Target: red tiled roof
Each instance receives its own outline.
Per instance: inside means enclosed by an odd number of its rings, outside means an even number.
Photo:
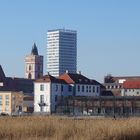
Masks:
[[[65,83],[63,84],[67,83],[63,80],[62,79],[58,79],[50,75],[46,75],[42,77],[41,78],[36,80],[35,82],[46,82],[59,83]]]
[[[88,84],[86,85],[90,84],[94,85],[98,85],[102,86],[100,83],[95,80],[90,79],[81,74],[71,73],[66,73],[62,74],[59,78],[59,79],[63,79],[64,80],[69,84],[75,84],[73,83],[80,84]]]
[[[123,83],[123,87],[126,89],[140,89],[140,80],[130,80],[128,81],[128,80]]]

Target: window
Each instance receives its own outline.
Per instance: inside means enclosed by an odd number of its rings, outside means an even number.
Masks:
[[[42,83],[40,86],[40,91],[44,91],[44,85]]]
[[[56,85],[55,91],[58,91],[58,85]]]
[[[6,100],[9,100],[9,95],[6,95]]]
[[[139,92],[136,93],[139,94]]]
[[[28,79],[31,79],[32,77],[31,73],[28,74]]]
[[[29,70],[31,70],[31,65],[29,65]]]
[[[0,107],[2,104],[2,95],[0,95]]]
[[[71,92],[72,90],[72,86],[70,84],[68,87],[68,91]]]
[[[97,87],[96,91],[97,89],[97,93],[99,93],[99,87]]]
[[[7,105],[5,108],[5,111],[9,111],[9,107]]]
[[[89,86],[89,92],[91,92],[91,86]]]
[[[44,103],[44,95],[40,95],[40,103]]]
[[[6,99],[5,102],[6,106],[9,106],[9,95],[6,95]]]
[[[82,92],[84,92],[84,85],[82,85]]]
[[[57,94],[55,97],[55,102],[57,102]]]
[[[86,92],[88,92],[88,86],[86,86]]]
[[[61,85],[61,92],[63,92],[63,85]]]
[[[95,93],[95,87],[94,85],[92,91],[93,89],[93,93]]]
[[[2,106],[0,106],[0,112],[2,112]]]
[[[78,92],[80,92],[80,85],[78,85]]]

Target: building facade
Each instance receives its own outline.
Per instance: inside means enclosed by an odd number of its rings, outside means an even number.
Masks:
[[[77,32],[73,30],[57,29],[55,30],[49,30],[47,33],[47,70],[50,74],[51,75],[57,77],[64,73],[67,69],[70,73],[76,73],[77,69]]]
[[[33,101],[34,97],[33,90],[34,86],[33,84],[34,80],[33,79],[29,79],[13,77],[6,77],[4,72],[0,64],[0,114],[3,113],[5,113],[11,115],[18,115],[19,111],[21,113],[32,113],[33,111]],[[15,110],[14,111],[13,107],[14,103],[16,107],[15,106]],[[23,100],[21,104],[21,97],[22,99],[23,97],[22,101]],[[20,99],[20,104],[19,102]]]
[[[121,90],[122,96],[140,96],[140,80],[128,80],[124,82],[123,85],[122,92]]]
[[[48,113],[52,113],[56,112],[57,108],[59,104],[63,104],[63,102],[62,102],[64,97],[70,97],[79,96],[91,97],[100,96],[101,88],[101,84],[94,80],[89,79],[86,77],[80,74],[64,73],[58,78],[56,78],[50,75],[47,75],[35,81],[34,86],[34,110],[35,112]]]
[[[122,91],[124,83],[124,82],[130,80],[128,81],[140,80],[140,76],[118,76],[120,77],[116,76],[108,75],[104,77],[104,84],[103,84],[107,91],[111,91],[112,92],[114,96],[122,96]]]
[[[0,91],[0,114],[5,113],[3,114],[13,115],[17,114],[16,115],[21,113],[23,108],[23,93],[21,92],[3,91]]]
[[[31,54],[27,56],[26,55],[25,62],[26,63],[25,70],[25,78],[30,79],[37,79],[41,77],[42,75],[43,77],[43,56],[42,56],[38,54],[38,50],[36,45],[35,42],[32,48]]]
[[[50,75],[47,75],[43,77],[42,78],[35,81],[34,86],[34,112],[39,112],[43,113],[43,112],[47,113],[51,114],[49,113],[55,112],[57,104],[57,100],[58,101],[60,97],[70,95],[72,96],[72,91],[69,91],[68,93],[67,89],[68,85],[65,82],[65,81],[57,79],[54,77]]]

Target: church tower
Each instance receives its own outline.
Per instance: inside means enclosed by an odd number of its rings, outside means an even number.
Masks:
[[[27,56],[26,55],[25,62],[25,78],[30,79],[37,79],[43,76],[43,56],[41,56],[38,54],[38,50],[36,45],[35,42],[32,48],[31,53],[31,54]]]

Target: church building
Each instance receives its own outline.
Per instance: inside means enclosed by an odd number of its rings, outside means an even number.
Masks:
[[[26,55],[25,61],[26,65],[25,63],[25,78],[30,79],[37,79],[43,76],[43,56],[42,56],[38,54],[38,50],[36,45],[35,42],[32,48],[31,53],[31,54],[27,56]]]

